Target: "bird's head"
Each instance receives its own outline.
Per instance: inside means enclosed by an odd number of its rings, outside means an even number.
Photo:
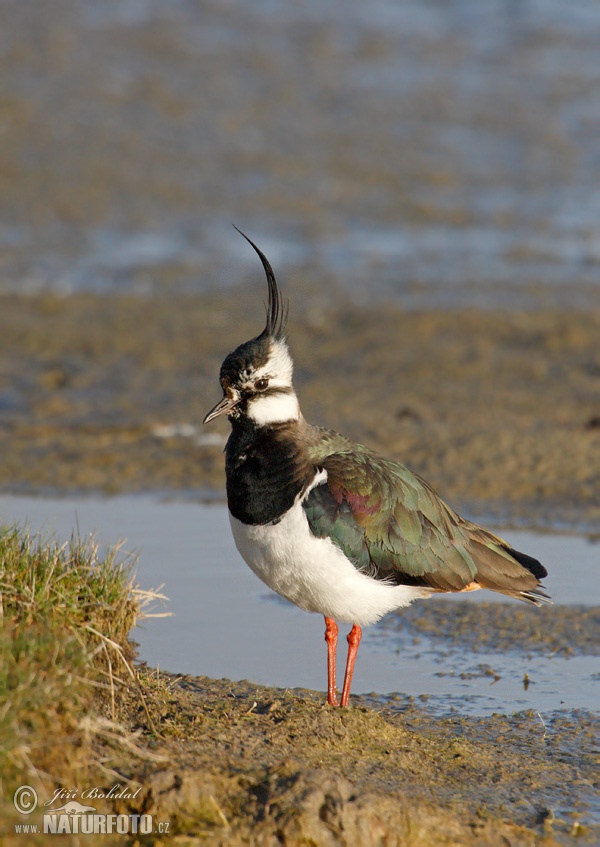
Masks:
[[[283,302],[270,264],[260,249],[245,235],[240,231],[261,259],[266,275],[268,287],[268,302],[266,312],[266,326],[258,336],[240,345],[224,359],[220,372],[220,381],[224,396],[206,416],[202,422],[206,423],[225,413],[231,421],[246,419],[259,426],[263,426],[298,419],[300,415],[298,401],[292,385],[293,363],[286,343],[287,303]]]

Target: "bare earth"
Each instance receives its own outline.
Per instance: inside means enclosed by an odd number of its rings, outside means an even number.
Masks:
[[[203,845],[344,845],[348,847],[458,845],[520,846],[594,843],[594,829],[584,823],[595,801],[594,723],[584,715],[559,714],[545,721],[534,712],[480,719],[460,717],[433,718],[425,708],[413,705],[381,704],[357,696],[347,711],[324,706],[322,695],[300,690],[286,691],[251,684],[151,672],[151,702],[164,738],[155,744],[155,752],[167,755],[165,762],[136,767],[129,758],[116,767],[144,787],[134,802],[123,802],[116,810],[152,814],[155,821],[171,820],[172,831],[194,833]]]
[[[455,508],[535,525],[600,525],[600,312],[522,313],[474,311],[404,312],[393,306],[368,311],[320,309],[310,298],[292,304],[290,343],[296,366],[296,383],[305,416],[312,422],[334,428],[397,459],[425,477]],[[163,489],[222,494],[224,486],[222,449],[227,435],[226,420],[202,429],[201,418],[220,396],[217,372],[226,353],[261,329],[263,316],[254,290],[226,300],[212,297],[162,299],[78,297],[3,297],[0,320],[0,488],[13,491],[130,491]]]

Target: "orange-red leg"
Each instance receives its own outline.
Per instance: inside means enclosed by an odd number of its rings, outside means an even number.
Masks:
[[[337,693],[336,674],[336,655],[338,636],[338,624],[332,619],[325,616],[325,639],[327,644],[328,658],[327,662],[328,674],[328,679],[327,700],[329,705],[334,706],[339,706]]]
[[[346,667],[343,687],[340,704],[343,708],[348,705],[350,696],[350,691],[356,659],[362,635],[362,629],[355,623],[347,637],[348,645],[348,651]]]

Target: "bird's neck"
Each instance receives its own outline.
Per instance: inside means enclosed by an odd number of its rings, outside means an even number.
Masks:
[[[291,386],[288,388],[280,389],[253,397],[247,406],[246,415],[249,421],[256,426],[261,427],[301,420],[301,413],[298,398]]]
[[[231,514],[246,524],[266,524],[275,522],[292,507],[298,496],[310,484],[315,472],[306,454],[302,431],[307,426],[303,418],[259,426],[246,416],[232,422],[232,432],[225,448],[228,503]]]

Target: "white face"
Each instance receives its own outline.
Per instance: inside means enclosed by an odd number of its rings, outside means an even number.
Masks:
[[[282,341],[272,341],[268,362],[252,373],[252,382],[255,387],[256,393],[248,402],[247,413],[249,418],[259,425],[265,425],[299,419],[300,411],[297,397],[292,387],[293,364],[286,344]],[[268,380],[268,385],[263,395],[260,390],[260,380]]]

